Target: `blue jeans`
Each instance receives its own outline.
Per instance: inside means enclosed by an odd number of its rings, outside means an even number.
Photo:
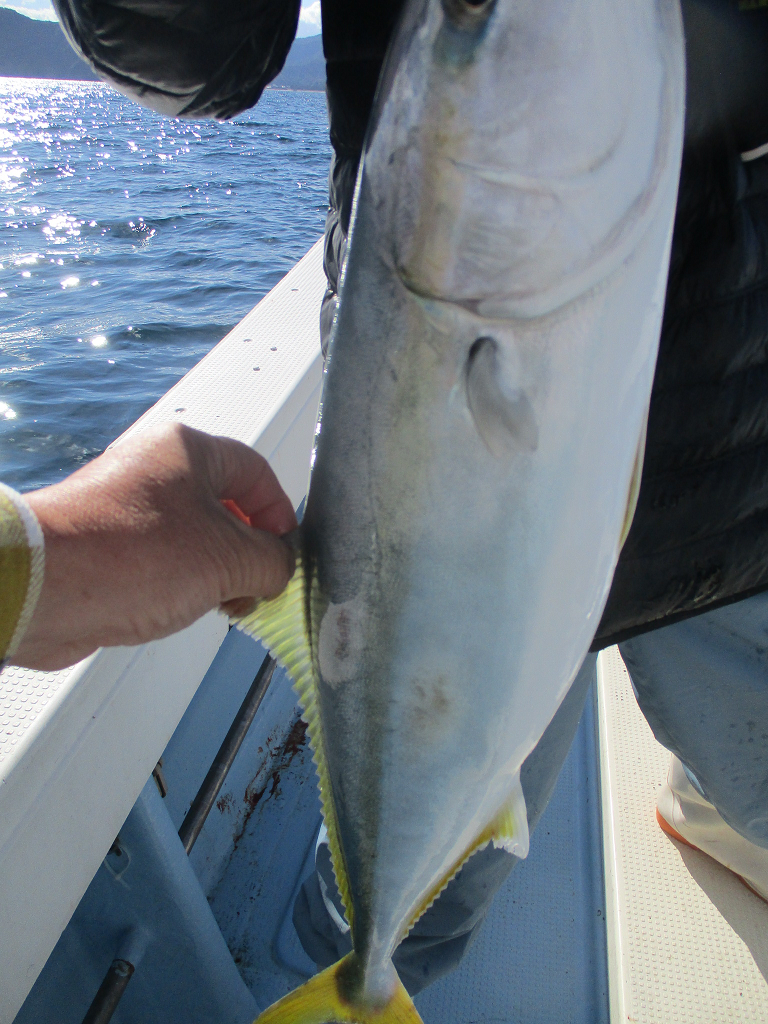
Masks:
[[[694,783],[731,826],[752,842],[768,848],[768,594],[764,594],[643,635],[620,645],[640,705],[658,740],[681,759]],[[412,995],[454,968],[471,945],[498,890],[517,861],[515,857],[491,847],[473,856],[395,952],[394,963],[406,987]],[[589,654],[568,694],[534,751],[524,763],[521,776],[532,833],[551,795],[574,736],[595,671],[595,656]],[[293,920],[305,950],[320,967],[329,966],[352,948],[334,881],[327,844],[318,846],[315,874],[304,884],[295,904]]]
[[[631,676],[638,702],[658,741],[680,758],[693,784],[729,824],[746,839],[768,849],[768,592],[641,636],[620,645],[620,651]]]

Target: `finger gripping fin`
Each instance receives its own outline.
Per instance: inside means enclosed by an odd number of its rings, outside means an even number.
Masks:
[[[349,1000],[342,995],[344,976],[356,957],[354,951],[294,991],[273,1004],[258,1017],[255,1024],[364,1024],[424,1024],[406,990],[398,978],[391,998],[385,1005],[378,1007],[367,1007]]]

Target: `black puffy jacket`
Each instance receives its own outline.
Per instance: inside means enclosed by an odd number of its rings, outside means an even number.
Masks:
[[[650,410],[644,470],[636,515],[617,568],[607,606],[593,645],[597,648],[768,588],[768,157],[753,152],[768,142],[768,10],[760,0],[682,0],[687,48],[688,78],[685,144],[664,321]],[[69,39],[99,74],[150,107],[172,115],[229,117],[254,104],[283,64],[296,30],[300,0],[53,0]],[[331,321],[348,228],[355,177],[379,71],[404,0],[323,0],[323,38],[333,150],[325,255],[329,289],[321,312],[324,337]]]

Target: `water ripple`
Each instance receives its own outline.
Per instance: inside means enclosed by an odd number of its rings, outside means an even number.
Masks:
[[[0,78],[0,479],[24,489],[52,482],[99,452],[210,349],[307,250],[322,231],[326,212],[328,149],[325,101],[320,94],[267,91],[257,108],[228,123],[171,120],[145,111],[102,84]]]

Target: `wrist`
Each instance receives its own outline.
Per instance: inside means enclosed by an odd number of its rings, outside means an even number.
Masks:
[[[17,664],[44,670],[55,670],[80,660],[100,645],[101,620],[106,608],[95,581],[109,570],[108,562],[99,550],[99,536],[89,519],[97,512],[98,500],[74,475],[58,484],[26,494],[26,502],[38,522],[45,546],[45,569],[35,607],[13,658]]]
[[[26,498],[6,485],[0,484],[0,578],[2,582],[3,598],[0,608],[0,660],[12,660],[27,633],[40,597],[44,575],[44,535],[36,515]]]

